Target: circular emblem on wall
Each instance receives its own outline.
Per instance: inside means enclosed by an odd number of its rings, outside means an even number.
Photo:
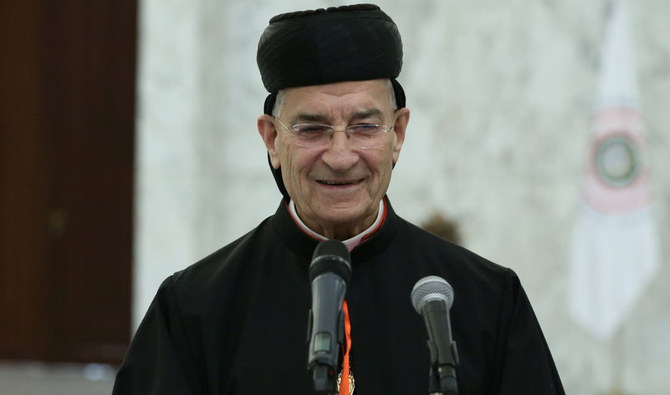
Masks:
[[[637,146],[630,139],[625,136],[616,136],[605,140],[598,146],[595,157],[596,167],[596,172],[601,180],[610,186],[619,188],[627,186],[633,182],[639,174],[640,162]]]

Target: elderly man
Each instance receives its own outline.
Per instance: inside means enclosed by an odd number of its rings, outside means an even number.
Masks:
[[[449,280],[456,296],[451,312],[452,332],[459,349],[458,382],[460,394],[563,394],[560,378],[532,309],[515,273],[424,231],[397,216],[386,195],[393,167],[399,158],[410,116],[402,86],[395,80],[402,66],[402,44],[395,23],[375,5],[358,5],[279,15],[272,20],[259,41],[258,62],[264,85],[270,93],[256,125],[266,147],[273,175],[284,197],[275,214],[246,235],[168,279],[161,286],[130,347],[115,384],[114,394],[313,394],[312,380],[307,371],[307,320],[311,299],[308,269],[313,251],[321,239],[342,240],[351,253],[352,276],[344,299],[350,351],[344,357],[342,393],[371,394],[428,394],[429,353],[425,324],[409,301],[416,280],[432,274]]]

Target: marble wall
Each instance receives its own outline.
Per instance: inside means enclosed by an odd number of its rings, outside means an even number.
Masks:
[[[575,218],[585,152],[588,146],[601,46],[611,0],[546,0],[533,2],[513,0],[459,2],[454,0],[378,1],[398,25],[404,41],[404,68],[399,80],[405,86],[412,115],[400,162],[395,168],[389,195],[398,213],[419,225],[436,211],[457,221],[466,247],[518,273],[534,306],[569,394],[660,394],[670,392],[666,378],[670,365],[670,287],[665,280],[670,273],[667,261],[670,251],[670,93],[670,3],[663,0],[631,1],[629,6],[640,84],[640,109],[648,130],[655,215],[661,243],[661,269],[619,332],[611,340],[599,340],[582,329],[568,316],[566,300],[570,235]],[[270,17],[281,12],[343,4],[339,1],[287,0],[280,2],[267,0],[143,0],[141,6],[138,96],[137,193],[134,317],[138,324],[161,280],[245,233],[274,211],[280,198],[266,163],[264,147],[254,124],[266,95],[255,63],[256,42]]]

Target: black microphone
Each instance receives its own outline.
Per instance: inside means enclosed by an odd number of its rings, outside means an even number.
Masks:
[[[312,297],[312,308],[309,315],[308,332],[309,351],[308,356],[308,368],[314,381],[314,390],[319,393],[335,394],[338,390],[337,385],[337,370],[341,363],[341,350],[344,345],[344,316],[342,308],[348,282],[351,276],[351,268],[349,251],[342,242],[335,240],[327,240],[320,243],[315,249],[309,269]]]
[[[417,312],[423,316],[429,337],[428,346],[430,350],[431,362],[429,384],[430,394],[458,395],[456,375],[456,369],[458,365],[458,355],[456,345],[452,338],[449,311],[453,303],[454,295],[452,287],[443,278],[435,276],[429,276],[421,279],[416,283],[411,293],[412,304]]]

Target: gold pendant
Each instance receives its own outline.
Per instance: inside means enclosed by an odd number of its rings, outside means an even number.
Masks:
[[[350,369],[349,376],[349,395],[353,395],[355,386],[355,382],[353,374],[353,373]],[[341,384],[342,376],[342,372],[340,372],[337,379],[338,392],[339,394],[339,389]]]

